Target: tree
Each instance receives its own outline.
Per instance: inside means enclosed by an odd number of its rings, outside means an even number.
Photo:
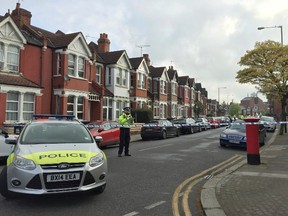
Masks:
[[[246,53],[241,59],[239,63],[240,66],[247,66],[243,69],[238,71],[236,78],[239,83],[249,83],[255,85],[258,90],[262,93],[272,98],[278,99],[281,103],[281,121],[286,121],[286,113],[285,108],[288,96],[288,46],[284,46],[277,42],[269,40],[264,42],[256,42],[254,49],[246,52]],[[280,132],[281,136],[283,133],[283,125],[281,125]]]
[[[200,113],[202,113],[204,108],[203,104],[199,101],[196,101],[194,107],[193,106],[194,112],[196,117],[199,117]]]
[[[229,114],[231,117],[236,116],[238,116],[240,111],[240,105],[236,103],[231,103],[229,107]]]

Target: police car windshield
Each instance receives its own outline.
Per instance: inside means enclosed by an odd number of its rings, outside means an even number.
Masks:
[[[25,129],[20,139],[21,144],[51,144],[74,143],[93,143],[93,139],[90,135],[87,129],[83,125],[79,124],[69,123],[71,122],[63,123],[46,123],[42,122],[44,123],[39,123],[28,125]]]

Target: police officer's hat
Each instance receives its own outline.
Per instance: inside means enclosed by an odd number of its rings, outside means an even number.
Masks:
[[[123,110],[126,111],[130,111],[132,109],[129,107],[124,107]]]

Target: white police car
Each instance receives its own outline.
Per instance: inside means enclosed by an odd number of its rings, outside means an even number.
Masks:
[[[96,142],[88,130],[81,122],[72,119],[72,116],[48,115],[35,115],[36,120],[27,123],[19,136],[17,140],[13,138],[7,138],[5,142],[16,146],[14,152],[7,158],[7,166],[4,167],[0,175],[0,191],[1,195],[7,198],[12,197],[18,193],[29,194],[47,194],[72,192],[94,190],[98,193],[103,192],[106,186],[107,162],[105,154],[97,146]],[[102,140],[99,136],[97,141]]]

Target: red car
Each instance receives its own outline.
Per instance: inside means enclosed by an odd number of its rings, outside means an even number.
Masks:
[[[220,126],[220,120],[216,119],[218,118],[212,117],[207,117],[207,118],[210,123],[212,128],[219,128]]]
[[[99,145],[99,147],[106,147],[104,146],[119,144],[120,142],[120,132],[119,123],[116,121],[96,121],[98,122],[93,122],[88,124],[87,126],[89,129],[91,133],[94,138],[97,136],[101,136],[103,139]]]

